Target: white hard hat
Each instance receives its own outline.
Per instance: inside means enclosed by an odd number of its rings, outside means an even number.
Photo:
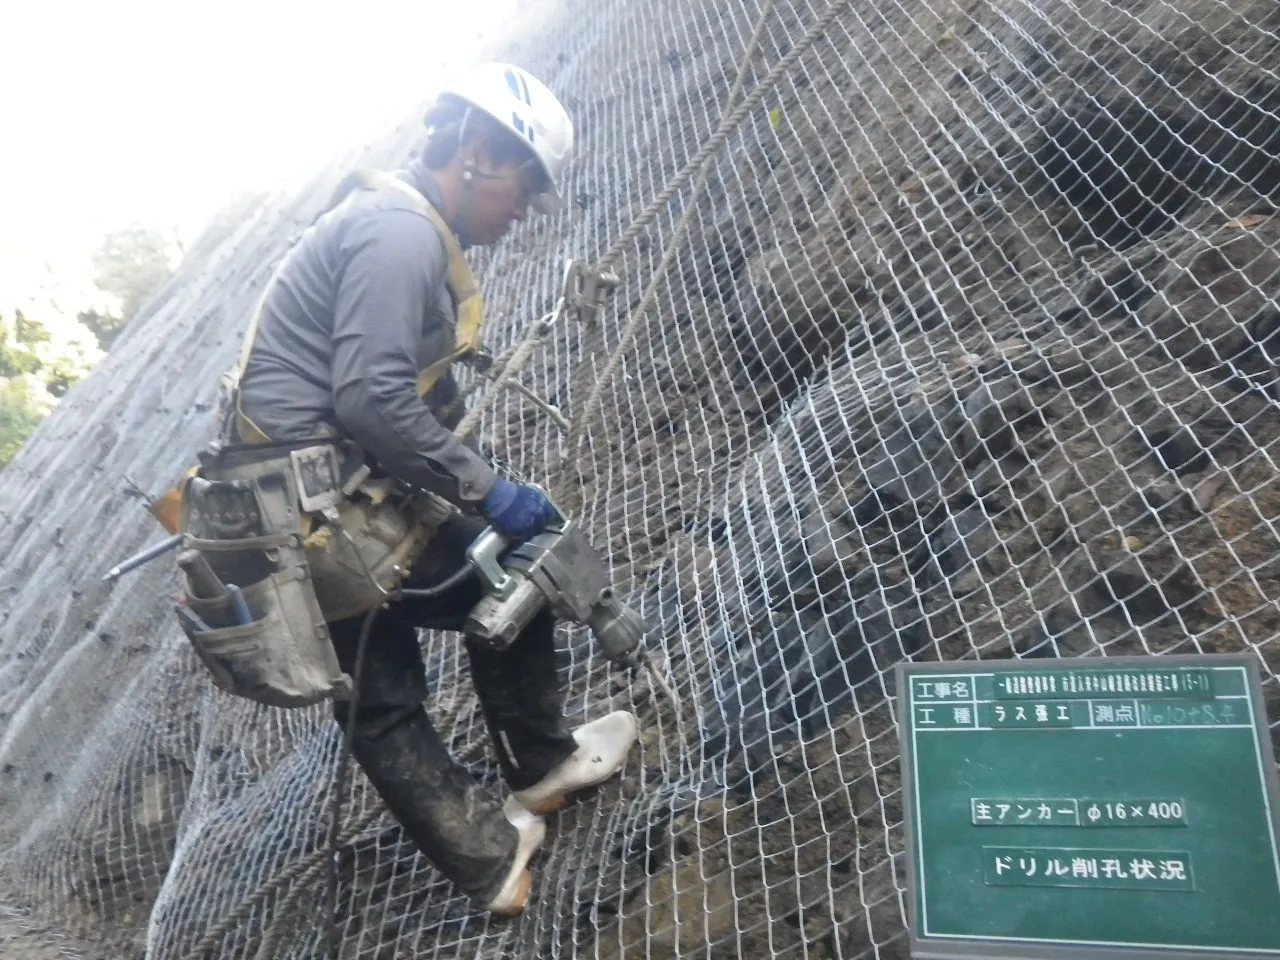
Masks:
[[[502,63],[484,63],[476,66],[445,83],[438,93],[457,98],[482,111],[527,143],[550,183],[548,191],[533,198],[530,205],[539,213],[552,213],[562,205],[558,185],[573,144],[573,126],[565,108],[545,85],[519,67]]]

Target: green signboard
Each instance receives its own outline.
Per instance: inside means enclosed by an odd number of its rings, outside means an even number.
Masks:
[[[900,726],[909,870],[911,948],[921,960],[972,958],[1247,958],[1280,957],[1280,859],[1277,855],[1277,778],[1254,660],[1244,656],[1162,657],[909,664],[899,666]]]

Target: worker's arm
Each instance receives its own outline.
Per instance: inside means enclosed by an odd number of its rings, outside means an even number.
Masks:
[[[419,345],[428,305],[440,295],[447,264],[443,243],[431,222],[410,210],[383,210],[351,222],[339,248],[343,263],[335,301],[332,379],[335,415],[352,437],[391,475],[436,493],[461,506],[480,502],[494,484],[495,475],[486,462],[439,423],[416,393]]]

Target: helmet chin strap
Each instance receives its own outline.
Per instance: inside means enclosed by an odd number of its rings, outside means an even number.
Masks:
[[[459,201],[458,219],[460,227],[467,222],[474,194],[474,180],[477,172],[469,162],[462,173],[463,184]],[[458,230],[459,238],[464,244],[468,243],[467,238],[460,236],[462,231]]]
[[[470,161],[466,161],[462,175],[463,183],[459,204],[458,215],[458,223],[455,227],[455,231],[465,246],[468,242],[466,238],[461,235],[461,227],[467,221],[473,198],[475,174],[480,173]],[[465,110],[458,129],[456,150],[461,151],[465,141],[465,131],[472,114],[472,108],[469,104]]]

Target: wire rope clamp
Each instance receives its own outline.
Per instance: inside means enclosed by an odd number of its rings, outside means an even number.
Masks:
[[[566,315],[585,325],[595,324],[607,298],[614,292],[621,282],[617,274],[606,267],[589,265],[580,260],[569,260],[566,264],[562,296],[562,308]]]

